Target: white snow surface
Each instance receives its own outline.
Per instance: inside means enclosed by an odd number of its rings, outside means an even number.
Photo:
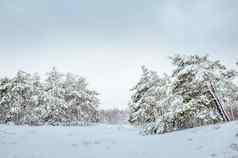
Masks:
[[[229,122],[231,123],[222,124],[190,129],[161,135],[144,136],[139,134],[139,130],[126,125],[99,125],[84,127],[71,127],[41,126],[37,127],[6,125],[0,125],[0,158],[238,158],[238,122]]]

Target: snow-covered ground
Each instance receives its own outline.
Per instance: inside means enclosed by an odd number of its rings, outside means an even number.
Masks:
[[[138,129],[132,128],[128,126],[110,125],[100,125],[85,127],[57,127],[47,126],[37,127],[0,125],[0,158],[176,158],[238,158],[238,121],[225,124],[191,129],[162,135],[144,136],[138,134]]]

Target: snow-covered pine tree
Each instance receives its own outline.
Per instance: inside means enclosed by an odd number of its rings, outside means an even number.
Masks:
[[[31,100],[31,96],[33,91],[31,75],[30,74],[23,71],[18,71],[16,77],[6,80],[6,79],[2,82],[6,84],[4,85],[3,85],[2,89],[4,93],[2,93],[1,102],[3,105],[7,105],[8,109],[8,111],[6,114],[6,121],[13,121],[18,124],[26,123],[28,114],[31,112],[32,108]]]
[[[44,123],[43,118],[45,116],[46,110],[44,109],[47,104],[47,100],[44,98],[48,98],[46,97],[46,93],[44,87],[44,86],[41,81],[39,74],[35,73],[32,76],[32,84],[33,90],[31,98],[31,101],[32,109],[28,119],[29,124],[34,125],[32,124],[37,125],[42,124]]]
[[[53,124],[56,122],[62,122],[67,121],[67,117],[66,112],[68,107],[64,99],[65,89],[64,91],[62,80],[63,82],[63,74],[59,73],[54,66],[53,69],[49,72],[47,73],[47,77],[45,81],[45,89],[46,93],[44,96],[45,98],[43,99],[47,100],[44,109],[46,110],[45,115],[46,116],[43,116],[44,121],[46,121]]]
[[[143,66],[141,67],[142,71],[142,75],[139,81],[131,90],[133,93],[131,100],[129,104],[129,122],[134,125],[142,125],[146,123],[146,122],[150,122],[154,120],[155,120],[154,107],[153,108],[154,104],[151,102],[154,101],[153,94],[151,94],[151,92],[154,93],[155,91],[151,89],[155,87],[159,80],[156,73],[147,69],[145,66]],[[150,97],[150,102],[149,104],[146,102],[146,97]]]
[[[66,76],[60,73],[54,68],[47,74],[46,82],[42,82],[39,75],[37,74],[32,75],[23,71],[19,71],[15,77],[11,78],[0,78],[0,122],[7,122],[11,121],[18,124],[35,124],[35,125],[47,123],[53,124],[57,124],[63,122],[73,122],[75,121],[94,122],[98,120],[98,113],[97,108],[99,104],[98,93],[95,91],[89,89],[85,78],[76,76],[68,73]]]
[[[224,107],[226,112],[229,116],[230,121],[231,120],[235,120],[236,119],[235,116],[238,109],[238,86],[232,82],[223,82],[218,85],[219,88],[217,89],[222,89],[219,93],[220,98],[222,98],[222,102],[225,106]]]
[[[183,98],[180,96],[173,93],[173,87],[174,89],[173,81],[170,76],[166,75],[160,80],[162,81],[160,85],[156,88],[157,94],[157,99],[156,104],[157,114],[154,121],[148,123],[143,126],[143,133],[146,134],[159,134],[168,132],[173,131],[179,129],[176,125],[176,121],[177,121],[176,117],[176,113],[180,112],[180,111],[185,109],[187,107],[183,107]],[[182,110],[181,106],[182,107],[184,108]]]
[[[91,90],[87,89],[86,91],[86,95],[84,97],[85,104],[83,104],[84,106],[82,107],[84,107],[86,116],[85,119],[90,122],[97,122],[99,121],[98,110],[98,106],[100,102],[100,100],[98,98],[99,93],[93,90]]]
[[[226,112],[229,114],[229,118],[232,120],[233,120],[237,119],[238,113],[238,87],[237,82],[238,84],[237,76],[238,78],[238,72],[234,70],[231,70],[224,74],[225,81],[224,79],[223,82],[218,82],[220,83],[216,86],[220,87],[217,89],[221,89],[221,91],[219,91],[219,96],[221,96],[223,103],[224,103]],[[238,62],[237,65],[238,67]]]
[[[148,106],[150,111],[155,111],[156,115],[152,115],[153,119],[146,122],[142,122],[143,128],[145,134],[156,134],[168,132],[180,129],[188,128],[219,122],[227,119],[227,116],[224,106],[232,105],[236,104],[237,94],[237,87],[233,81],[237,74],[234,70],[229,70],[218,61],[210,61],[206,55],[201,57],[196,55],[192,56],[182,56],[178,55],[171,58],[173,63],[176,67],[171,77],[169,76],[162,78],[154,84],[156,88],[150,89],[154,92],[147,93],[148,89],[142,96],[138,89],[132,98],[138,95],[142,97],[139,100],[149,94],[154,94],[153,99],[156,98],[156,103],[152,106]],[[144,101],[131,104],[139,108],[138,112],[133,115],[131,113],[130,116],[136,116],[137,120],[144,117],[143,108]],[[140,85],[150,85],[151,80],[142,79],[143,82],[139,81]],[[149,76],[148,74],[143,76]],[[130,112],[132,112],[133,108]]]
[[[144,125],[151,122],[155,122],[157,116],[160,115],[164,112],[166,106],[161,106],[163,105],[158,102],[164,97],[165,97],[167,92],[162,87],[166,85],[167,85],[166,80],[158,77],[157,73],[153,71],[148,70],[145,66],[142,66],[142,75],[138,83],[132,89],[133,94],[131,98],[131,100],[129,104],[129,122],[134,125]]]
[[[70,116],[71,120],[78,121],[84,121],[91,122],[91,121],[95,122],[97,119],[97,107],[99,103],[99,99],[97,97],[98,94],[94,91],[89,90],[87,87],[88,85],[85,78],[76,76],[70,73],[68,73],[64,82],[65,94],[65,96],[64,96],[69,108],[68,109],[68,115]]]
[[[10,88],[11,90],[11,86],[10,79],[6,77],[5,78],[1,78],[0,81],[0,122],[3,123],[7,122],[7,120],[9,116],[10,112],[11,99],[11,95],[9,93]]]
[[[223,90],[217,85],[227,82],[230,83],[224,75],[228,73],[228,71],[225,66],[220,63],[220,61],[215,61],[209,60],[208,56],[197,56],[199,55],[185,56],[178,55],[171,58],[173,63],[176,67],[172,75],[175,79],[173,93],[179,95],[183,97],[183,107],[182,108],[187,107],[185,111],[183,110],[176,114],[177,118],[176,126],[179,128],[186,128],[219,122],[226,119],[224,115],[217,105],[217,98],[214,97],[209,86],[210,82],[217,90],[213,92],[217,96],[219,96],[219,92]]]
[[[64,98],[66,102],[68,105],[67,115],[69,116],[70,120],[75,121],[79,121],[81,120],[80,113],[77,102],[78,101],[76,96],[77,96],[78,93],[75,91],[76,87],[76,76],[70,73],[67,73],[66,76],[64,83],[63,81],[63,86],[65,90]]]
[[[18,71],[16,76],[10,79],[9,78],[5,78],[1,79],[0,88],[0,100],[1,100],[0,104],[2,108],[5,108],[0,111],[3,112],[1,119],[4,122],[12,121],[18,124],[30,124],[37,120],[38,121],[39,119],[35,114],[34,112],[38,105],[37,103],[38,91],[37,87],[39,86],[40,82],[38,81],[37,85],[35,85],[34,78],[28,73],[22,71]]]

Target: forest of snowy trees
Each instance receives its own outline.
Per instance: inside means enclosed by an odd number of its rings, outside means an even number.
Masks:
[[[212,60],[207,56],[203,56],[193,55],[189,56],[181,55],[177,55],[169,58],[174,66],[173,74],[165,74],[160,76],[154,71],[149,70],[144,66],[142,66],[142,75],[138,83],[131,89],[132,93],[131,99],[129,105],[129,123],[136,126],[142,127],[145,134],[159,134],[173,131],[181,129],[189,128],[233,120],[237,118],[238,98],[238,91],[237,78],[238,74],[235,70],[229,69],[222,64],[219,60]]]
[[[47,74],[46,79],[42,80],[39,75],[35,74],[30,74],[22,71],[18,71],[14,77],[10,78],[5,77],[0,79],[0,122],[3,123],[12,122],[16,124],[29,124],[33,125],[46,124],[69,123],[86,122],[98,122],[98,113],[97,108],[99,104],[98,94],[96,91],[88,89],[87,83],[85,78],[77,76],[71,73],[63,74],[59,72],[54,68],[49,72]]]
[[[54,67],[43,79],[37,74],[32,74],[22,71],[18,71],[16,75],[10,78],[8,77],[0,78],[0,123],[5,123],[12,122],[16,124],[42,125],[47,124],[56,125],[60,124],[75,125],[82,123],[97,122],[115,124],[129,122],[132,126],[142,127],[144,134],[159,134],[177,130],[233,120],[238,119],[238,87],[237,82],[238,72],[225,66],[218,60],[212,60],[207,56],[189,55],[191,56],[177,55],[169,58],[174,68],[172,74],[168,74],[158,75],[157,72],[149,70],[144,66],[142,66],[142,75],[138,83],[131,89],[132,95],[129,104],[129,112],[125,110],[112,109],[108,110],[98,110],[99,102],[98,94],[96,91],[89,89],[86,79],[70,73],[65,74],[58,72]]]

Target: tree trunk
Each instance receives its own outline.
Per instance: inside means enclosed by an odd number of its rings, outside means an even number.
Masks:
[[[230,119],[224,109],[220,99],[219,98],[216,93],[216,90],[214,86],[211,81],[209,83],[211,84],[207,87],[209,87],[209,91],[212,96],[213,97],[215,102],[216,108],[219,114],[220,114],[224,121],[230,121]]]
[[[231,116],[232,120],[235,120],[234,115],[233,107],[234,106],[230,105]]]

